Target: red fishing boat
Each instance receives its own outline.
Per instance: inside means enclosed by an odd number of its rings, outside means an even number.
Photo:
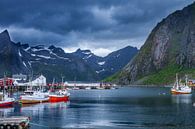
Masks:
[[[7,96],[5,89],[6,81],[6,77],[4,74],[3,84],[2,82],[3,86],[3,92],[0,92],[0,108],[8,107],[12,107],[15,101],[15,99],[10,97],[8,97],[8,94]]]
[[[1,96],[0,99],[0,108],[8,107],[12,107],[14,103],[15,99],[14,98],[10,98],[4,95],[5,96]]]
[[[65,102],[69,101],[69,98],[70,94],[65,88],[65,86],[63,89],[63,83],[64,85],[63,80],[63,76],[62,79],[61,90],[54,92],[50,92],[49,97],[49,102]],[[55,80],[54,78],[53,80],[52,87],[53,87]],[[52,91],[55,89],[51,89]]]
[[[52,102],[65,102],[69,101],[69,97],[70,93],[69,94],[67,90],[61,90],[59,91],[49,95],[49,101]]]
[[[174,94],[191,94],[192,90],[190,86],[188,84],[188,79],[186,74],[185,84],[183,84],[180,82],[179,82],[178,78],[178,74],[176,74],[176,81],[174,85],[171,89],[171,93]]]

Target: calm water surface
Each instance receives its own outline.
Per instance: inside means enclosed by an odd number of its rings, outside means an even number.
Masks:
[[[77,90],[71,91],[71,99],[69,103],[52,103],[54,104],[47,103],[28,106],[23,107],[17,106],[13,108],[5,109],[0,109],[0,116],[10,116],[23,115],[31,117],[31,129],[52,129],[75,128],[95,128],[100,129],[105,128],[124,129],[128,128],[133,129],[141,128],[146,129],[175,129],[179,128],[182,129],[186,129],[195,128],[195,107],[192,105],[195,101],[195,94],[189,95],[171,95],[169,92],[170,88],[145,88],[125,87],[115,90]]]

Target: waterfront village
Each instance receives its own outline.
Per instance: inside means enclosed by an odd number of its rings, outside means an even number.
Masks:
[[[91,83],[75,82],[77,81],[70,82],[64,81],[63,77],[61,78],[61,82],[55,82],[54,78],[52,83],[47,83],[47,79],[44,75],[40,75],[33,77],[29,77],[26,75],[21,74],[17,74],[10,77],[6,77],[4,74],[4,78],[1,78],[0,81],[1,92],[0,93],[0,108],[6,108],[13,107],[16,105],[21,105],[22,107],[26,105],[30,106],[34,104],[43,103],[51,103],[49,104],[61,102],[59,103],[66,103],[70,101],[70,90],[91,90],[95,89],[99,90],[114,89],[118,89],[116,84],[106,83],[97,82]],[[23,129],[25,128],[29,128],[30,122],[30,118],[27,116],[12,116],[14,117],[0,118],[0,129],[9,128],[7,129],[15,128],[19,128]],[[185,82],[180,80],[177,73],[176,75],[176,80],[174,84],[171,89],[169,89],[172,95],[183,94],[191,94],[192,92],[192,88],[195,84],[195,80],[190,80],[186,74],[185,78]],[[15,92],[19,93],[18,97],[14,97],[13,94]]]
[[[52,83],[47,83],[47,78],[43,75],[38,75],[31,77],[26,76],[28,75],[20,74],[15,74],[11,76],[13,77],[6,77],[6,79],[2,78],[0,80],[0,86],[3,87],[4,83],[4,79],[6,82],[6,86],[14,86],[10,88],[17,88],[20,90],[24,90],[28,87],[33,87],[36,89],[40,88],[40,86],[47,88],[47,89],[51,87],[55,89],[56,88],[61,88],[61,86],[65,87],[66,89],[70,90],[87,89],[85,90],[94,89],[114,89],[118,85],[110,83],[96,82],[90,82],[72,81],[64,81],[64,79],[62,76],[62,81],[60,82],[55,82],[55,80],[54,78]]]
[[[69,90],[76,90],[83,89],[87,90],[94,89],[117,89],[115,84],[107,83],[98,83],[100,82],[91,83],[75,82],[77,81],[71,82],[64,82],[63,77],[61,82],[55,82],[54,78],[52,83],[47,83],[47,80],[45,76],[41,75],[40,75],[33,77],[29,77],[26,75],[20,74],[16,74],[11,77],[6,77],[4,74],[4,78],[1,78],[0,81],[1,92],[0,93],[0,108],[7,108],[12,107],[19,104],[25,105],[49,102],[50,103],[65,102],[65,103],[69,101],[69,97],[70,95]],[[19,128],[17,127],[24,128],[28,128],[30,119],[27,117],[20,117],[16,117],[4,118],[0,119],[0,129],[4,128],[6,125],[6,128],[10,128],[14,127]],[[13,92],[20,92],[20,93],[19,97],[13,97]]]

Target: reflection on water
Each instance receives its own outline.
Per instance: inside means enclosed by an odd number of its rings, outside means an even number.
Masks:
[[[192,94],[182,94],[178,95],[172,95],[172,99],[173,103],[177,103],[178,104],[182,103],[191,104],[192,102]]]
[[[176,128],[186,129],[195,128],[195,108],[192,104],[195,100],[194,94],[190,95],[170,95],[170,88],[134,88],[121,88],[117,90],[79,90],[71,91],[71,99],[69,103],[47,103],[32,105],[22,106],[16,104],[14,108],[0,109],[0,117],[7,116],[22,115],[31,117],[31,129],[47,129],[82,128],[94,128],[100,129],[104,128],[125,129],[134,129],[138,128],[149,129],[154,129],[158,128],[163,129],[171,129]]]

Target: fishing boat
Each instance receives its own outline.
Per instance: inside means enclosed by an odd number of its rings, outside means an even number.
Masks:
[[[12,107],[15,101],[15,99],[14,98],[8,97],[9,96],[2,93],[0,93],[0,108],[8,107]]]
[[[31,88],[29,88],[25,91],[23,92],[25,93],[20,96],[20,102],[23,104],[30,104],[41,103],[48,102],[49,100],[49,93],[47,92],[43,92],[42,88],[41,88],[37,91],[32,89],[32,86],[29,87]]]
[[[4,79],[3,86],[4,84],[3,88],[3,92],[0,92],[0,108],[8,107],[12,107],[15,101],[15,99],[8,96],[8,94],[6,94],[5,87],[6,82],[5,81],[6,77],[4,74]]]
[[[40,91],[36,91],[30,90],[32,91],[28,90],[30,91],[25,91],[25,93],[24,94],[20,96],[20,102],[23,104],[30,104],[39,103],[48,102],[49,101],[49,97],[50,96],[46,95]]]
[[[30,87],[25,91],[23,95],[20,96],[20,102],[23,104],[30,104],[41,103],[48,102],[49,100],[49,92],[44,92],[43,90],[43,86],[41,85],[39,85],[39,90],[33,90],[32,83],[33,72],[32,75],[29,81]]]
[[[69,94],[67,90],[60,90],[54,93],[49,95],[49,101],[52,102],[65,102],[69,101],[69,97],[70,93]]]
[[[52,93],[53,92],[50,92],[49,99],[50,102],[65,102],[69,101],[69,98],[70,94],[67,90],[62,87],[61,86],[61,90],[57,91]],[[53,86],[55,79],[53,79],[53,81],[52,86]],[[62,80],[62,85],[63,83],[63,78]]]
[[[179,82],[178,78],[178,74],[176,74],[176,81],[174,85],[171,89],[171,93],[174,94],[191,94],[192,90],[191,87],[188,86],[188,79],[186,74],[185,83],[184,84],[180,82]]]

